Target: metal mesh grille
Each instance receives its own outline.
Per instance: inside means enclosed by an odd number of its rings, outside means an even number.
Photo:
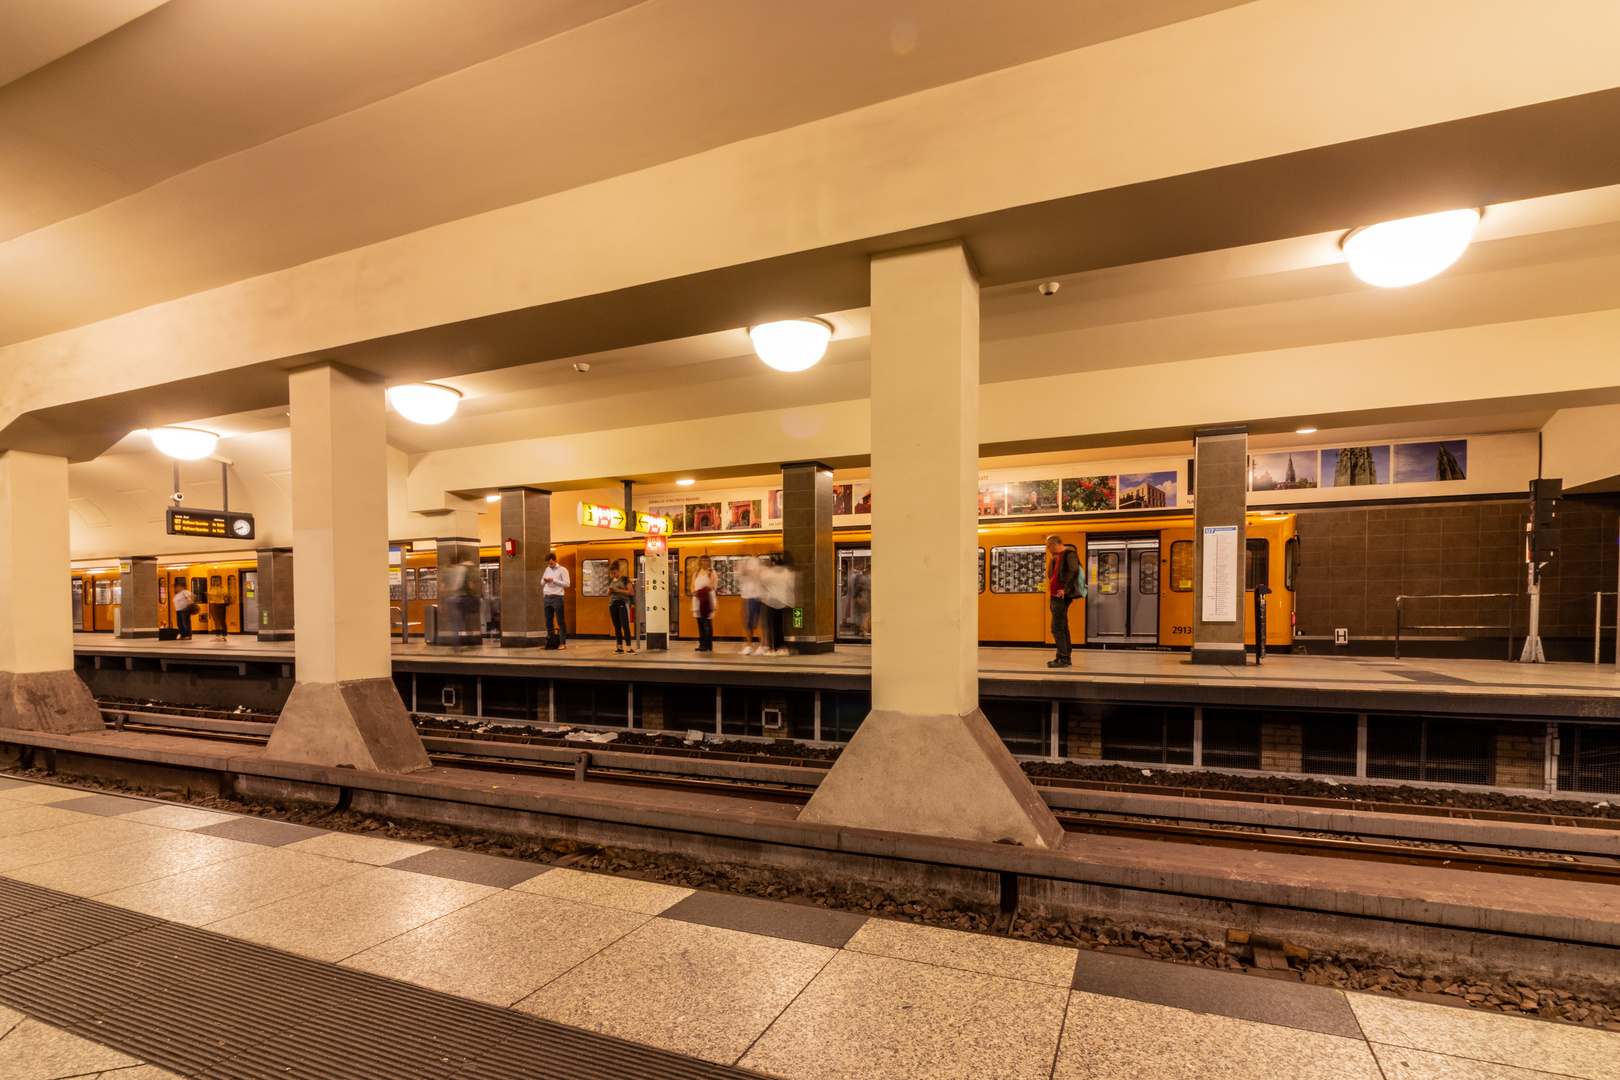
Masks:
[[[1023,755],[1046,755],[1049,751],[1049,730],[1050,704],[1044,700],[985,698],[980,703],[981,710],[1012,753]]]
[[[547,1080],[691,1080],[758,1075],[689,1058],[176,924],[0,878],[0,1003],[71,1032],[189,1077],[223,1080],[276,1077],[280,1080],[448,1080],[540,1078]]]
[[[1126,704],[1086,704],[1085,713],[1100,720],[1102,759],[1107,760],[1149,763],[1192,764],[1193,712],[1192,708]]]
[[[1367,776],[1377,778],[1418,780],[1444,783],[1487,784],[1491,782],[1493,731],[1491,724],[1450,722],[1370,715],[1368,724]]]
[[[1303,714],[1302,719],[1302,772],[1340,776],[1354,776],[1356,772],[1358,722],[1355,714]]]
[[[1607,793],[1620,793],[1620,728],[1562,724],[1559,729],[1558,786],[1560,790]]]
[[[1203,764],[1213,768],[1259,769],[1261,753],[1261,721],[1255,714],[1233,710],[1205,708],[1203,714]]]

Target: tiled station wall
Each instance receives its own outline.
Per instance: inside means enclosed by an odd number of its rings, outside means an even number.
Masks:
[[[1529,506],[1525,499],[1300,510],[1297,517],[1301,549],[1296,581],[1297,629],[1311,652],[1331,652],[1335,628],[1349,629],[1353,650],[1386,655],[1393,648],[1396,595],[1517,593],[1515,634],[1525,634],[1528,618],[1522,545]],[[1542,635],[1560,654],[1549,659],[1591,660],[1595,592],[1616,590],[1620,497],[1566,497],[1561,504],[1561,549],[1542,575]],[[1406,624],[1504,624],[1508,600],[1461,600],[1408,601],[1402,617]],[[1445,649],[1415,643],[1412,655],[1506,655],[1501,631],[1418,632],[1493,639]],[[1612,613],[1613,598],[1605,598],[1606,609]],[[1605,658],[1612,657],[1612,645],[1605,645]],[[1403,631],[1403,656],[1408,635]]]

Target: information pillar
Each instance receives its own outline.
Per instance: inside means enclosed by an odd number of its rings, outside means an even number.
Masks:
[[[1228,428],[1197,432],[1195,439],[1195,490],[1194,607],[1192,663],[1240,666],[1246,664],[1245,635],[1247,608],[1245,597],[1246,558],[1247,428]]]
[[[666,536],[648,536],[646,543],[643,589],[644,602],[645,646],[647,650],[667,650],[670,615],[669,565]]]

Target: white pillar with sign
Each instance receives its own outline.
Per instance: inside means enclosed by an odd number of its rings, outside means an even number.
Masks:
[[[645,609],[643,617],[646,637],[645,646],[647,650],[667,650],[670,620],[670,597],[667,537],[660,535],[647,536],[644,560],[644,575],[643,590]]]

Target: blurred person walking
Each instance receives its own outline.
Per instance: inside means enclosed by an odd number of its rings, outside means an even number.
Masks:
[[[786,654],[785,641],[785,626],[786,610],[794,604],[796,579],[793,571],[787,564],[786,553],[779,553],[768,561],[761,573],[762,597],[765,607],[766,646],[761,655],[777,656]]]
[[[739,588],[744,604],[745,644],[741,651],[741,655],[750,655],[757,647],[762,655],[765,651],[759,637],[764,616],[761,575],[764,564],[757,555],[745,555],[739,561],[736,572]]]

